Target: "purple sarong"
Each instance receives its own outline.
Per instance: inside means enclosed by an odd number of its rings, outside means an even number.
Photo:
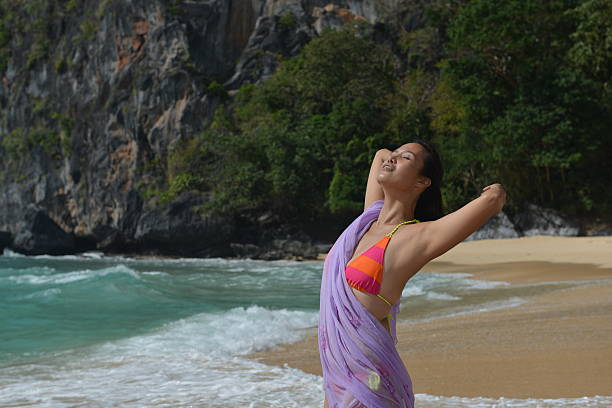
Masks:
[[[391,335],[379,320],[368,311],[357,299],[346,281],[344,273],[346,265],[351,258],[360,239],[378,217],[384,201],[380,200],[375,202],[350,224],[343,232],[331,248],[324,263],[320,297],[320,315],[318,333],[319,350],[323,372],[324,389],[330,408],[361,407],[374,408],[391,407],[414,408],[414,398],[411,379],[395,347],[397,340],[395,319],[399,310],[399,302],[393,305],[391,312],[393,319],[389,321],[391,331]]]

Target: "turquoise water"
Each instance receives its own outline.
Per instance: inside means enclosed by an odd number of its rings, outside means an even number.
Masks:
[[[305,262],[205,259],[135,259],[103,256],[97,253],[58,257],[48,256],[24,257],[6,250],[0,265],[0,407],[271,407],[321,407],[323,394],[321,378],[287,367],[272,367],[244,357],[249,353],[296,341],[317,327],[322,262]],[[540,293],[560,284],[538,285],[521,289],[520,296],[508,284],[470,280],[467,274],[442,274],[424,273],[415,275],[404,291],[401,306],[408,320],[424,320],[514,306],[524,303],[529,293]],[[612,405],[612,397],[554,400],[439,397],[417,393],[417,406],[425,408],[444,407],[601,407]]]
[[[318,284],[321,265],[276,262],[209,260],[137,260],[109,258],[105,259],[86,257],[12,257],[2,256],[0,260],[0,306],[4,312],[0,318],[0,362],[23,359],[33,355],[55,350],[69,349],[145,333],[164,324],[201,313],[218,313],[237,307],[259,306],[273,309],[318,310]]]

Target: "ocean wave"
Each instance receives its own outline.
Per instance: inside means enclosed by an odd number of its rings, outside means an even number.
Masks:
[[[190,406],[213,407],[309,407],[322,406],[322,378],[289,367],[273,367],[241,356],[245,354],[300,340],[306,332],[317,326],[318,313],[286,310],[272,310],[256,306],[245,308],[235,308],[222,313],[203,313],[167,324],[149,333],[72,350],[55,353],[32,363],[15,364],[0,368],[0,407],[7,403],[36,407],[56,407],[77,406],[168,407]]]
[[[2,256],[7,257],[19,258],[22,257],[26,257],[28,256],[13,251],[8,248],[4,248],[2,255]]]
[[[12,406],[50,408],[74,406],[168,407],[203,407],[212,408],[253,407],[286,408],[320,407],[322,403],[322,378],[293,368],[269,366],[256,361],[235,357],[212,357],[207,353],[203,353],[181,347],[180,349],[159,349],[154,353],[110,354],[105,350],[100,350],[88,355],[63,355],[62,359],[48,361],[44,364],[23,365],[0,369],[0,406]]]
[[[421,274],[422,277],[430,275],[435,279],[437,284],[451,284],[455,287],[466,289],[489,289],[509,286],[510,282],[500,281],[494,281],[482,280],[471,278],[474,275],[470,273],[429,273]]]
[[[21,297],[23,299],[40,299],[49,300],[53,298],[54,298],[61,293],[61,289],[57,288],[51,288],[45,290],[37,291]]]
[[[135,350],[146,350],[150,348],[156,348],[158,344],[162,344],[177,348],[188,347],[193,350],[210,355],[226,356],[230,355],[237,356],[272,348],[280,344],[292,343],[301,340],[308,329],[316,328],[318,321],[318,312],[296,311],[283,309],[279,310],[273,310],[258,306],[238,307],[220,313],[203,313],[166,324],[148,335],[110,343],[104,346],[114,349],[112,353],[131,353]]]
[[[462,298],[445,293],[440,293],[432,291],[426,293],[427,298],[439,300],[459,300]]]
[[[402,298],[421,296],[424,294],[425,298],[439,300],[460,300],[461,297],[451,295],[447,293],[442,292],[438,292],[424,289],[424,288],[414,284],[406,286],[402,292]]]
[[[97,278],[113,274],[127,274],[136,279],[140,279],[138,272],[125,265],[120,264],[105,268],[94,270],[87,269],[65,273],[58,273],[51,275],[46,274],[44,275],[22,274],[5,277],[7,279],[13,281],[19,284],[31,284],[35,285],[52,284],[64,284],[89,279]]]
[[[438,319],[443,318],[460,316],[503,309],[515,307],[525,304],[527,300],[515,296],[507,299],[491,301],[475,305],[467,305],[446,309],[443,311],[430,313],[427,317],[412,319],[402,319],[402,322],[411,323],[432,321]]]
[[[85,252],[78,255],[85,258],[100,259],[104,258],[105,256],[103,252]]]
[[[37,364],[17,365],[0,369],[0,406],[13,406],[51,408],[74,406],[173,407],[241,408],[245,407],[286,408],[321,408],[324,396],[322,378],[285,365],[281,367],[267,365],[240,357],[211,356],[185,347],[177,349],[170,348],[121,354],[109,353],[109,349],[98,349],[89,354],[77,353],[66,353]],[[612,396],[595,396],[575,398],[525,398],[451,397],[417,393],[415,397],[415,406],[425,408],[604,408],[612,405]]]
[[[457,296],[458,293],[492,289],[508,286],[509,282],[497,281],[486,281],[469,278],[474,275],[467,273],[429,273],[420,273],[410,279],[402,292],[402,298],[421,297],[432,300],[461,300],[462,296]],[[448,293],[450,290],[453,294]]]

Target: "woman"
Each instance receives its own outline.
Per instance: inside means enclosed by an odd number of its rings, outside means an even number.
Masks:
[[[395,318],[399,310],[399,300],[406,283],[428,262],[449,250],[479,228],[491,217],[499,213],[506,201],[506,193],[499,183],[485,187],[481,195],[453,213],[442,217],[440,188],[443,172],[437,152],[427,142],[416,140],[401,146],[392,152],[384,148],[377,152],[371,166],[365,197],[364,212],[347,227],[330,250],[325,261],[321,287],[320,316],[318,338],[323,373],[325,397],[324,407],[348,407],[414,407],[414,396],[410,377],[396,349]]]

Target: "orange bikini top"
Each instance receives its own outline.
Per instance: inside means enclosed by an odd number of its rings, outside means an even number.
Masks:
[[[420,222],[418,219],[414,219],[409,221],[405,221],[397,225],[390,233],[386,234],[383,238],[352,261],[348,263],[345,269],[345,277],[349,286],[361,291],[375,295],[384,301],[390,306],[393,305],[379,293],[381,289],[384,257],[385,250],[392,236],[401,225]]]

